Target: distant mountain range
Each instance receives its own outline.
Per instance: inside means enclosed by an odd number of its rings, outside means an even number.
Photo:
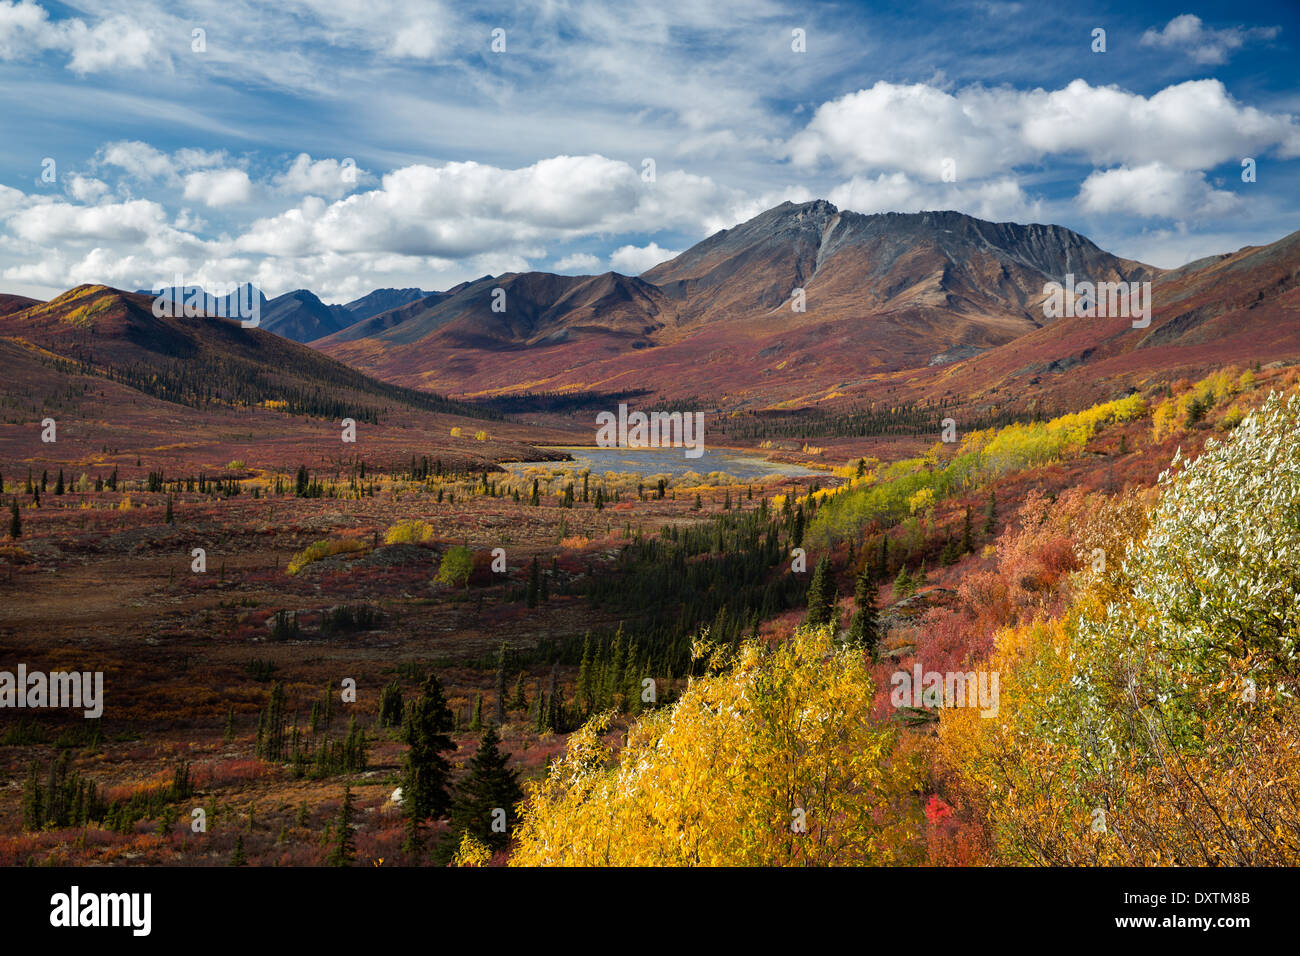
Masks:
[[[988,407],[1070,392],[1078,402],[1129,388],[1153,374],[1232,362],[1300,359],[1300,234],[1167,271],[1112,255],[1078,233],[1056,225],[992,223],[954,212],[860,215],[821,201],[777,206],[731,229],[721,231],[636,278],[615,273],[579,276],[533,272],[481,277],[444,291],[380,289],[344,305],[329,306],[305,289],[264,301],[261,329],[303,343],[381,381],[451,395],[478,397],[543,392],[647,392],[669,400],[693,398],[735,409],[792,408],[858,402],[949,399]],[[1152,321],[1142,328],[1123,317],[1050,317],[1043,307],[1047,283],[1151,283]],[[33,300],[0,296],[0,316],[30,308]]]
[[[306,346],[258,328],[242,328],[238,322],[210,317],[156,316],[153,295],[125,292],[100,285],[81,285],[47,302],[0,295],[0,342],[8,346],[8,370],[16,375],[21,367],[34,378],[55,379],[84,371],[114,380],[153,397],[197,408],[215,404],[226,407],[265,406],[329,418],[379,418],[383,410],[399,407],[434,413],[481,415],[480,409],[380,381]]]
[[[327,336],[380,313],[439,294],[417,289],[377,289],[364,296],[343,305],[327,305],[311,291],[301,288],[271,299],[250,284],[243,287],[243,301],[252,302],[255,296],[261,305],[260,328],[303,344]],[[237,293],[224,296],[208,295],[200,286],[166,287],[157,296],[182,304],[200,294],[210,314],[232,317],[237,314],[230,306],[236,301]],[[153,296],[152,290],[137,290],[137,294]],[[0,300],[0,315],[4,307]]]

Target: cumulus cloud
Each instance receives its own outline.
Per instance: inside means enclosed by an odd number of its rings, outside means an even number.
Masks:
[[[574,272],[584,274],[595,273],[601,266],[601,260],[596,256],[586,253],[574,253],[558,260],[555,265],[556,270],[562,272]]]
[[[1203,173],[1169,168],[1159,163],[1152,163],[1134,168],[1123,167],[1091,173],[1082,185],[1079,196],[1080,205],[1089,212],[1132,214],[1180,219],[1227,214],[1238,206],[1240,200],[1233,193],[1213,188],[1206,180]]]
[[[109,142],[97,152],[92,165],[98,169],[113,167],[120,169],[130,177],[141,182],[151,182],[160,181],[174,186],[182,184],[181,175],[187,171],[213,168],[224,164],[228,161],[224,152],[187,148],[180,149],[169,155],[143,141],[124,141]]]
[[[662,249],[656,243],[652,242],[643,247],[628,245],[623,246],[611,253],[609,259],[612,270],[623,274],[636,276],[663,262],[680,255],[680,251]]]
[[[161,205],[147,200],[131,200],[126,202],[87,206],[58,202],[30,206],[11,215],[8,220],[9,228],[20,238],[39,244],[72,243],[90,243],[102,241],[119,241],[142,243],[169,230],[166,213]]]
[[[148,180],[171,177],[176,173],[173,162],[166,154],[146,143],[139,141],[119,141],[107,144],[98,151],[95,161],[99,164],[118,167],[135,179]]]
[[[1183,50],[1198,64],[1213,65],[1226,63],[1230,56],[1250,41],[1272,39],[1280,32],[1278,27],[1254,28],[1233,27],[1221,29],[1206,28],[1200,18],[1192,14],[1183,14],[1172,19],[1160,31],[1152,28],[1145,31],[1140,40],[1141,45],[1166,49]]]
[[[58,51],[68,55],[67,68],[81,75],[120,68],[143,68],[158,58],[153,35],[135,19],[121,14],[108,16],[91,25],[79,17],[52,21],[44,8],[30,0],[0,0],[0,60],[21,59],[36,53]]]
[[[601,232],[649,231],[690,222],[698,229],[703,214],[724,191],[703,177],[661,176],[658,183],[645,184],[631,165],[598,155],[553,157],[516,170],[471,162],[407,166],[384,175],[380,187],[327,204],[318,197],[306,197],[296,208],[254,222],[238,240],[240,250],[268,255],[310,255],[328,252],[385,252],[394,254],[461,258],[495,251],[530,256],[540,255],[539,243]]]
[[[96,178],[74,173],[67,180],[67,192],[74,199],[83,203],[94,203],[110,191],[109,186],[101,180]]]
[[[1196,80],[1170,86],[1149,97],[1127,92],[1115,86],[1096,87],[1079,78],[1056,91],[969,87],[952,94],[921,83],[905,86],[882,82],[821,105],[807,126],[788,141],[787,154],[802,168],[828,162],[849,172],[898,170],[920,180],[940,181],[945,159],[953,160],[959,180],[1004,175],[1014,166],[1041,161],[1050,156],[1076,156],[1100,165],[1161,163],[1177,169],[1204,169],[1229,159],[1271,150],[1285,158],[1300,156],[1300,124],[1291,115],[1265,112],[1236,102],[1218,79]]]
[[[300,153],[288,169],[274,178],[274,185],[282,192],[300,195],[311,195],[334,199],[340,198],[355,189],[359,183],[370,180],[369,174],[357,168],[355,161],[330,159],[313,160],[308,153]]]
[[[890,174],[882,173],[875,178],[855,177],[832,190],[827,198],[838,207],[864,213],[893,212],[916,212],[930,210],[954,210],[992,221],[1042,221],[1042,202],[1027,196],[1016,181],[1006,178],[972,184],[944,183],[938,184],[913,181],[905,173],[897,172]]]
[[[185,177],[183,195],[184,199],[199,201],[210,207],[219,207],[250,202],[253,195],[253,187],[250,178],[243,170],[231,168],[197,171],[189,174]]]

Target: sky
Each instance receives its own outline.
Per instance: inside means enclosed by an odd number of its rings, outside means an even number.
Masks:
[[[482,275],[531,270],[635,274],[780,202],[822,198],[859,213],[953,209],[996,221],[1057,223],[1075,229],[1115,254],[1163,267],[1269,242],[1300,228],[1300,2],[878,2],[790,4],[769,0],[545,0],[527,5],[419,0],[89,0],[75,4],[0,0],[0,291],[47,298],[86,281],[139,290],[196,283],[217,290],[250,281],[271,296],[307,287],[332,304],[383,286],[439,290]]]

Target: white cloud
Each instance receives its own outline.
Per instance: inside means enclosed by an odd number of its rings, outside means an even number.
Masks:
[[[247,203],[252,199],[253,193],[252,183],[247,173],[240,169],[227,168],[223,169],[196,171],[185,176],[183,195],[185,199],[199,201],[210,207],[217,207]]]
[[[433,56],[440,46],[440,37],[436,23],[430,18],[421,18],[411,21],[402,23],[394,33],[388,46],[388,51],[393,57],[402,58],[428,59]]]
[[[1025,158],[1026,150],[1014,134],[1014,113],[994,100],[998,95],[974,87],[955,96],[925,84],[897,85],[883,81],[819,106],[805,129],[793,137],[787,149],[796,166],[811,166],[824,158],[848,171],[862,169],[900,170],[929,181],[941,180],[943,160],[953,157],[963,178],[1001,172]]]
[[[586,253],[574,253],[563,258],[556,262],[554,268],[560,272],[572,272],[582,274],[590,274],[601,268],[601,260],[596,256]]]
[[[0,184],[0,219],[28,204],[28,197],[20,190]]]
[[[140,69],[155,60],[154,38],[147,29],[126,16],[112,16],[90,27],[78,18],[60,23],[64,43],[60,44],[71,53],[68,69],[81,74],[121,68]]]
[[[1093,171],[1082,184],[1079,199],[1082,208],[1090,212],[1113,213],[1181,219],[1228,214],[1239,205],[1239,198],[1231,192],[1216,189],[1206,182],[1204,174],[1192,171],[1171,169],[1159,163],[1152,163],[1135,168],[1121,167],[1104,171]]]
[[[722,189],[706,178],[671,172],[648,185],[629,164],[597,155],[552,157],[516,170],[472,162],[406,166],[384,175],[380,187],[329,204],[310,196],[293,209],[254,222],[236,243],[244,252],[301,256],[332,252],[378,252],[457,259],[492,252],[533,256],[541,254],[538,243],[600,233],[682,227],[698,230],[721,201],[740,194]]]
[[[1197,80],[1173,85],[1147,98],[1112,86],[1095,87],[1079,79],[1056,91],[969,87],[952,94],[923,84],[903,86],[883,82],[821,105],[806,128],[791,138],[786,150],[796,165],[807,167],[827,161],[849,172],[897,170],[924,181],[941,181],[944,159],[953,159],[960,180],[1007,174],[1015,165],[1038,162],[1049,156],[1078,156],[1097,164],[1142,164],[1158,162],[1177,169],[1204,169],[1233,158],[1273,150],[1283,157],[1300,156],[1300,123],[1287,114],[1271,114],[1235,102],[1218,79]]]
[[[8,222],[10,228],[20,238],[39,244],[66,243],[89,243],[110,240],[141,243],[169,231],[165,210],[157,203],[146,200],[132,200],[126,202],[87,206],[57,202],[31,206],[10,216]]]
[[[1278,27],[1250,28],[1233,27],[1222,29],[1206,28],[1200,18],[1192,14],[1183,14],[1171,19],[1162,30],[1146,29],[1140,40],[1141,45],[1170,49],[1181,49],[1186,51],[1197,64],[1214,65],[1226,63],[1230,55],[1244,46],[1247,41],[1273,39],[1279,32]]]
[[[342,161],[334,159],[313,160],[308,153],[300,153],[285,172],[275,177],[274,184],[282,192],[301,195],[312,195],[332,199],[340,198],[355,189],[357,185],[372,178],[368,173],[357,168],[355,162]]]
[[[864,213],[893,212],[916,212],[930,210],[954,210],[992,221],[1042,221],[1042,201],[1031,200],[1014,180],[1007,178],[970,184],[950,183],[924,183],[911,180],[905,173],[879,174],[875,179],[855,177],[832,190],[827,198],[838,207]]]
[[[92,204],[105,195],[110,191],[108,185],[99,179],[74,173],[67,179],[67,192],[71,197],[80,202]]]
[[[119,141],[106,144],[96,155],[96,164],[116,166],[134,178],[143,181],[175,177],[175,164],[167,155],[148,144],[140,141]]]
[[[630,245],[623,246],[611,253],[609,259],[612,270],[627,275],[637,276],[662,262],[680,255],[680,251],[662,249],[656,243],[652,242],[643,247]]]
[[[83,75],[118,68],[141,68],[157,60],[158,55],[152,34],[133,18],[120,14],[108,16],[91,26],[78,17],[52,21],[44,8],[30,0],[0,0],[0,60],[13,60],[48,51],[59,51],[68,54],[68,69]]]

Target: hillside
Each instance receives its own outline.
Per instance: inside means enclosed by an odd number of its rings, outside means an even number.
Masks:
[[[309,290],[299,289],[266,301],[262,308],[260,328],[297,342],[307,342],[327,336],[350,324],[355,320],[355,316],[344,306],[327,306]]]
[[[0,455],[21,447],[30,449],[20,457],[32,460],[29,429],[52,408],[67,440],[86,441],[86,454],[100,447],[173,447],[178,457],[192,457],[198,448],[244,441],[278,445],[307,461],[347,453],[408,457],[413,447],[480,466],[505,459],[549,457],[528,442],[565,436],[506,423],[489,411],[377,381],[314,350],[258,328],[243,329],[237,321],[205,317],[158,318],[152,312],[152,297],[86,284],[53,299],[0,316],[0,346],[5,354],[6,379],[0,389],[6,408],[5,427],[0,428]],[[353,448],[340,444],[340,421],[345,418],[356,420],[361,436]],[[481,441],[452,437],[452,428],[491,436]],[[55,449],[36,446],[53,460]]]
[[[841,211],[821,200],[802,204],[784,203],[734,228],[720,232],[639,277],[514,274],[472,282],[429,305],[417,304],[390,311],[314,343],[319,349],[378,376],[412,386],[461,394],[574,389],[611,390],[636,386],[676,398],[704,395],[742,408],[800,401],[865,384],[869,376],[951,362],[996,349],[1051,324],[1042,314],[1043,285],[1072,274],[1098,281],[1143,281],[1157,277],[1160,270],[1110,255],[1082,236],[1060,226],[995,224],[953,212],[865,215]],[[492,311],[493,292],[504,291],[505,312]],[[804,289],[804,311],[794,309],[794,289]]]

